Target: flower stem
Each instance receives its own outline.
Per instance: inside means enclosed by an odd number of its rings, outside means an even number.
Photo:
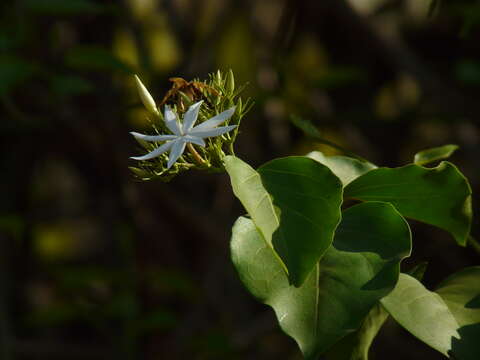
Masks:
[[[206,163],[204,159],[200,156],[191,143],[187,143],[186,145],[188,150],[192,155],[198,164],[203,165]]]

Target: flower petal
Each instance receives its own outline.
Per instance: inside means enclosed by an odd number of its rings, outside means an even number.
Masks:
[[[178,159],[183,153],[186,145],[186,141],[182,138],[178,138],[178,139],[173,141],[172,149],[171,150],[169,154],[169,159],[167,165],[168,170]]]
[[[171,140],[175,139],[178,136],[174,135],[146,135],[134,132],[130,132],[130,134],[134,136],[136,139],[140,139],[146,141],[157,142]]]
[[[188,135],[184,136],[185,141],[188,142],[204,147],[205,147],[205,143],[203,139],[200,137]]]
[[[181,136],[181,130],[178,123],[177,118],[177,114],[167,105],[165,105],[164,117],[164,121],[168,129],[174,134],[178,136]]]
[[[200,107],[200,106],[203,102],[203,100],[200,101],[190,106],[184,116],[183,127],[183,133],[186,134],[192,128],[195,123],[197,119]]]
[[[166,143],[157,148],[151,152],[146,154],[146,155],[135,157],[130,157],[131,159],[138,160],[148,160],[157,157],[165,152],[171,148],[175,141],[170,141]]]
[[[227,126],[218,128],[203,130],[202,129],[198,130],[195,128],[190,131],[189,135],[192,135],[198,137],[204,138],[218,136],[225,133],[230,131],[237,127],[237,125],[230,125],[232,126]]]
[[[194,128],[194,129],[203,130],[208,130],[214,128],[224,122],[228,119],[234,114],[236,107],[234,106],[213,117],[199,125]]]

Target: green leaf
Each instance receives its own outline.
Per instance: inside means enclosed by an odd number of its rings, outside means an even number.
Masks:
[[[81,70],[100,71],[120,71],[129,74],[133,74],[134,72],[132,68],[117,58],[108,50],[99,46],[91,45],[85,45],[81,46],[78,46],[70,50],[67,54],[65,60],[66,64],[73,68]]]
[[[340,178],[344,186],[348,185],[352,181],[361,175],[373,169],[378,168],[373,164],[366,161],[362,161],[357,159],[345,156],[325,156],[322,152],[318,151],[313,151],[306,155],[306,156],[311,158],[321,163],[329,168],[334,174]]]
[[[416,265],[407,272],[408,274],[409,275],[420,281],[422,281],[423,278],[428,266],[428,262],[424,261],[422,262],[421,262]]]
[[[265,188],[270,195],[280,220],[278,231],[273,234],[272,241],[274,248],[284,261],[289,271],[290,278],[295,285],[301,285],[333,240],[335,230],[340,222],[343,187],[340,180],[325,166],[311,159],[304,157],[289,157],[271,161],[261,166],[258,170]]]
[[[274,309],[282,329],[296,341],[307,359],[314,359],[328,349],[339,340],[360,327],[364,318],[376,303],[393,289],[398,278],[400,261],[410,253],[411,244],[409,227],[401,215],[388,203],[373,202],[356,205],[346,210],[335,236],[335,240],[300,288],[292,286],[270,247],[266,245],[253,222],[249,219],[242,217],[234,224],[231,245],[232,259],[241,279],[250,292],[261,301]]]
[[[225,160],[226,169],[231,178],[234,193],[240,200],[270,247],[274,249],[285,265],[291,281],[295,285],[301,285],[333,240],[334,232],[340,220],[341,214],[340,208],[342,200],[342,186],[339,179],[325,166],[311,159],[304,157],[291,157],[273,160],[260,167],[257,172],[238,158],[227,156]]]
[[[455,359],[462,360],[476,360],[480,359],[480,346],[479,342],[480,338],[480,266],[476,266],[464,269],[450,276],[440,284],[436,291],[444,301],[460,326],[458,332],[462,338],[459,339],[453,339],[452,350]]]
[[[326,360],[368,360],[369,349],[375,337],[384,323],[388,319],[388,314],[378,302],[371,310],[364,320],[360,328],[356,331],[348,335],[335,344],[328,352],[326,355]]]
[[[458,146],[450,144],[451,145],[446,145],[429,149],[424,150],[417,153],[414,157],[414,163],[418,165],[423,165],[439,160],[445,159],[450,157],[458,148]]]
[[[327,360],[368,360],[369,349],[375,337],[378,333],[380,329],[387,319],[389,315],[387,311],[378,302],[372,309],[364,320],[361,327],[355,332],[345,337],[334,346],[328,353],[326,357]],[[418,280],[422,279],[428,264],[427,262],[422,262],[410,269],[409,274]]]
[[[457,331],[458,324],[443,299],[437,294],[428,290],[416,279],[406,274],[402,273],[394,290],[380,301],[389,314],[400,324],[415,336],[433,348],[447,356],[451,348],[453,339],[461,338]]]
[[[274,208],[271,197],[264,187],[259,173],[246,163],[234,156],[226,156],[224,159],[225,168],[230,177],[233,191],[236,197],[239,199],[254,222],[268,247],[272,250],[272,254],[276,256],[280,264],[288,274],[288,271],[283,262],[278,255],[273,249],[272,239],[280,224],[277,214],[277,209]]]
[[[404,216],[436,226],[451,233],[459,245],[465,246],[470,229],[472,213],[471,208],[471,190],[467,180],[454,165],[448,162],[443,162],[435,168],[426,168],[416,165],[409,165],[398,168],[380,168],[372,170],[354,180],[345,189],[345,197],[357,199],[364,201],[386,201],[392,203],[398,210]]]
[[[291,115],[290,119],[293,125],[294,125],[298,128],[304,132],[304,134],[310,137],[320,140],[324,140],[320,132],[316,126],[309,120],[308,120],[296,115]],[[333,147],[337,148],[336,145]]]

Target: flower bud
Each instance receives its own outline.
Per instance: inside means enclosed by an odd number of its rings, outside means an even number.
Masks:
[[[242,98],[238,98],[238,102],[236,108],[237,114],[242,114],[243,109],[243,105]]]
[[[235,90],[235,84],[233,71],[230,69],[226,77],[226,90],[229,95],[233,95],[233,94]]]
[[[157,115],[159,114],[157,107],[153,98],[150,94],[137,75],[135,75],[135,79],[138,92],[142,102],[147,110],[151,113]]]

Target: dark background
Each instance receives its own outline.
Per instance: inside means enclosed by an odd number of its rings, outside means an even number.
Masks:
[[[316,149],[332,154],[332,150],[309,140],[288,121],[291,113],[309,118],[325,137],[380,165],[399,166],[412,161],[415,151],[451,142],[462,148],[451,158],[469,178],[475,194],[479,186],[480,107],[480,6],[478,1],[437,1],[433,7],[430,0],[268,0],[256,1],[212,0],[109,0],[3,0],[0,9],[0,359],[302,359],[294,342],[280,331],[271,310],[255,301],[242,286],[229,260],[230,227],[243,210],[232,195],[227,176],[194,172],[183,174],[169,183],[135,181],[127,166],[136,164],[127,158],[140,152],[128,131],[148,131],[145,114],[136,94],[132,73],[138,73],[158,101],[169,88],[168,77],[203,78],[217,69],[234,69],[238,83],[250,82],[245,94],[254,98],[255,107],[243,121],[236,154],[255,166],[275,157],[303,153]],[[414,223],[414,255],[402,265],[407,269],[420,260],[430,262],[424,281],[430,289],[451,272],[480,262],[473,249],[457,247],[448,233]],[[443,359],[441,355],[426,347],[391,321],[386,324],[374,344],[372,359]],[[476,221],[472,233],[479,235]]]

